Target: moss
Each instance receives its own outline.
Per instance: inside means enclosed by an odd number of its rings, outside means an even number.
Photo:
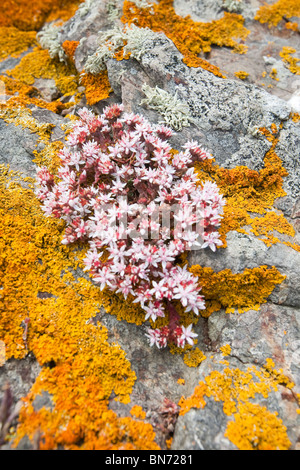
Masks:
[[[291,443],[286,433],[286,428],[276,414],[268,411],[266,407],[253,403],[258,395],[267,398],[271,391],[277,391],[282,379],[278,380],[278,374],[274,368],[273,362],[267,361],[266,366],[261,369],[252,366],[243,371],[225,366],[223,371],[214,370],[204,380],[199,382],[191,396],[187,398],[182,397],[179,403],[180,409],[180,415],[184,415],[192,408],[204,408],[206,404],[206,397],[212,397],[215,401],[223,403],[223,413],[232,419],[228,421],[225,436],[241,450],[289,450]]]
[[[219,68],[211,64],[203,58],[197,56],[201,53],[205,54],[210,52],[213,46],[230,48],[235,52],[242,53],[246,52],[246,46],[237,42],[236,39],[245,40],[249,32],[244,26],[244,18],[240,15],[225,12],[223,18],[207,23],[193,21],[189,16],[183,18],[176,14],[174,9],[172,0],[162,0],[157,4],[152,4],[150,9],[140,9],[133,3],[129,1],[124,1],[123,12],[123,16],[121,20],[129,25],[133,23],[140,27],[146,28],[147,27],[156,32],[164,32],[168,38],[170,38],[184,57],[182,61],[191,67],[202,67],[220,77],[224,77]]]

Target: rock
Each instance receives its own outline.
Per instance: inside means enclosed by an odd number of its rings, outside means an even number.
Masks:
[[[34,158],[33,151],[36,147],[38,138],[27,129],[24,129],[20,126],[16,126],[13,124],[7,124],[2,120],[0,120],[0,163],[7,165],[8,164],[10,165],[10,169],[16,171],[22,171],[23,175],[28,176],[33,176],[35,169],[32,159]]]

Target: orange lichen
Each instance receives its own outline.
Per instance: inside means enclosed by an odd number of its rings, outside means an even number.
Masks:
[[[271,5],[267,4],[262,5],[259,9],[254,19],[263,24],[268,23],[269,27],[276,26],[280,23],[280,21],[287,18],[290,19],[290,18],[300,16],[300,5],[298,0],[278,0],[277,2]]]
[[[300,113],[292,113],[291,112],[290,117],[295,123],[296,121],[296,123],[300,121]]]
[[[155,436],[151,425],[137,421],[132,418],[120,418],[107,408],[111,394],[115,394],[116,399],[128,404],[131,391],[136,378],[124,353],[116,343],[112,345],[107,341],[108,333],[104,327],[89,320],[98,313],[102,303],[102,293],[91,281],[73,275],[84,254],[61,244],[64,223],[58,219],[45,218],[31,187],[33,182],[30,178],[25,181],[2,165],[0,179],[1,196],[0,201],[1,231],[0,246],[1,295],[0,336],[6,347],[6,358],[23,358],[31,350],[43,369],[24,402],[14,442],[15,446],[25,435],[34,441],[39,434],[39,449],[57,449],[60,445],[67,449],[158,449],[154,440]],[[34,409],[34,399],[45,392],[52,397],[53,408]],[[24,338],[24,320],[30,319],[25,343]]]
[[[37,46],[33,51],[29,53],[21,59],[20,63],[13,69],[7,72],[8,78],[4,78],[4,81],[10,84],[8,90],[11,89],[11,94],[18,94],[14,101],[22,105],[32,104],[49,109],[55,112],[60,112],[64,109],[68,108],[73,105],[81,99],[82,93],[78,92],[79,82],[79,76],[73,64],[66,64],[50,57],[48,50],[44,50]],[[55,81],[55,84],[60,94],[66,97],[73,96],[75,100],[64,103],[59,99],[50,102],[40,98],[38,90],[34,88],[35,80],[40,78],[45,79],[51,79]],[[30,85],[32,88],[28,88]]]
[[[54,125],[49,123],[39,123],[32,115],[32,111],[19,103],[18,101],[14,102],[12,97],[12,99],[5,103],[0,103],[0,118],[4,120],[7,123],[12,123],[17,126],[19,125],[29,130],[30,132],[35,133],[39,136],[38,140],[44,143],[49,141],[51,134]]]
[[[77,48],[79,44],[79,41],[69,41],[67,40],[63,42],[62,46],[66,54],[70,61],[74,62],[74,55]]]
[[[100,100],[107,99],[109,95],[112,91],[112,89],[109,82],[107,70],[106,70],[96,75],[92,75],[91,73],[82,73],[80,80],[81,84],[85,87],[85,94],[87,101],[88,105],[93,105],[100,101]]]
[[[279,138],[279,132],[276,125],[271,125],[270,129],[263,128],[259,130],[272,145],[270,149],[266,154],[264,160],[264,166],[260,171],[252,170],[245,166],[238,166],[231,169],[223,168],[215,164],[213,160],[197,163],[194,168],[198,174],[200,185],[202,180],[209,179],[216,182],[226,201],[220,231],[223,247],[226,247],[226,234],[233,229],[248,234],[247,226],[254,233],[258,235],[265,235],[262,239],[268,246],[272,243],[285,243],[297,250],[299,249],[298,245],[283,241],[271,234],[275,231],[290,236],[294,236],[294,229],[285,219],[282,214],[271,212],[275,199],[286,195],[283,186],[283,178],[288,175],[282,164],[281,160],[276,153],[276,148]],[[260,214],[261,218],[251,216],[251,213]]]
[[[262,303],[265,303],[267,299],[277,284],[280,284],[286,278],[274,267],[261,266],[251,269],[246,269],[241,273],[234,274],[229,268],[215,273],[212,268],[195,265],[188,268],[199,280],[199,284],[202,288],[201,291],[206,301],[206,309],[200,313],[206,317],[223,308],[229,313],[236,308],[241,313],[251,309],[258,309]]]
[[[13,79],[4,75],[0,75],[0,81],[4,82],[5,90],[6,97],[11,96],[11,98],[7,100],[6,107],[25,107],[31,104],[39,107],[44,108],[56,113],[60,112],[65,109],[69,108],[73,103],[63,103],[58,99],[50,102],[40,98],[40,94],[37,88],[30,85],[27,85],[18,80]]]
[[[276,413],[271,413],[264,407],[258,404],[252,403],[258,394],[266,399],[271,391],[277,391],[280,383],[272,362],[271,375],[267,370],[270,366],[269,362],[266,368],[259,369],[254,366],[248,367],[246,371],[224,367],[223,371],[212,371],[204,380],[199,382],[191,396],[187,398],[182,397],[179,403],[181,409],[179,414],[183,415],[193,408],[204,408],[206,404],[205,397],[211,397],[218,402],[223,402],[223,413],[232,418],[227,425],[225,436],[241,450],[267,450],[289,450],[291,443],[287,435],[286,428],[278,417]]]
[[[68,87],[69,92],[76,93],[76,77],[78,80],[76,69],[72,65],[61,62],[57,59],[52,59],[49,54],[48,50],[45,50],[37,46],[32,52],[23,57],[18,65],[13,69],[8,72],[8,75],[28,85],[34,85],[35,79],[39,78],[50,79],[54,79],[59,89],[59,81],[63,82],[63,94],[65,94]],[[65,79],[69,82],[67,87],[66,86],[62,79]]]
[[[300,75],[300,66],[298,65],[297,65],[300,60],[299,58],[293,57],[292,58],[292,54],[296,53],[296,49],[295,49],[291,47],[283,47],[282,51],[279,54],[283,61],[283,62],[291,72],[297,75]]]
[[[263,237],[262,239],[267,246],[271,246],[272,244],[280,242],[279,238],[274,236],[273,232],[276,231],[282,234],[290,235],[292,238],[295,234],[295,230],[293,226],[288,222],[282,214],[277,214],[274,210],[266,213],[263,217],[256,217],[251,219],[251,230],[256,236]]]
[[[286,427],[283,425],[282,420],[278,418],[278,413],[268,411],[266,407],[248,402],[239,405],[238,412],[233,415],[233,420],[228,423],[226,431],[224,435],[240,450],[288,450],[291,444],[286,431]]]
[[[26,31],[39,30],[46,21],[53,21],[59,19],[65,21],[72,17],[83,0],[32,0],[29,2],[26,0],[2,0],[1,4],[0,21],[0,26],[13,26],[21,30]]]
[[[223,18],[207,23],[193,21],[189,16],[183,18],[176,14],[173,5],[173,0],[162,0],[157,4],[151,4],[151,8],[143,9],[139,8],[132,2],[125,0],[123,8],[123,17],[120,19],[125,23],[129,24],[133,23],[140,27],[147,27],[156,32],[164,32],[168,38],[170,38],[178,49],[184,55],[183,62],[192,67],[201,67],[208,70],[217,76],[225,78],[218,67],[214,66],[204,59],[197,55],[201,53],[205,54],[210,52],[213,46],[222,47],[230,47],[234,52],[243,53],[247,51],[245,45],[238,43],[235,39],[245,40],[249,32],[244,26],[244,20],[242,16],[236,14],[225,12]]]
[[[222,354],[224,357],[230,355],[231,351],[231,347],[228,343],[227,345],[225,345],[221,347],[220,348],[220,352],[221,350]]]
[[[138,419],[144,420],[146,418],[146,414],[145,411],[143,411],[142,407],[138,405],[134,405],[130,411],[130,414]]]
[[[0,60],[3,60],[9,56],[13,57],[17,57],[23,52],[36,43],[36,31],[21,31],[14,27],[0,27]]]
[[[189,351],[184,354],[184,363],[190,367],[198,367],[206,358],[206,357],[202,351],[198,348],[197,347]]]
[[[285,22],[285,26],[288,30],[289,29],[293,31],[297,31],[299,30],[298,23],[296,22],[287,22],[286,24]]]
[[[234,75],[238,78],[242,80],[244,80],[248,78],[249,74],[248,72],[242,71],[236,71]]]

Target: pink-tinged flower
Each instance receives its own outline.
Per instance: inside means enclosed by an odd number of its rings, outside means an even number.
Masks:
[[[193,338],[197,337],[198,336],[196,333],[192,332],[192,324],[190,324],[186,329],[183,325],[181,328],[182,330],[181,341],[183,341],[188,343],[191,345],[195,344],[194,343]]]
[[[211,250],[215,252],[216,250],[216,246],[220,246],[222,245],[222,241],[219,239],[219,235],[220,236],[218,232],[213,232],[206,234],[204,232],[203,237],[204,243],[202,244],[202,248],[206,248],[207,247],[211,248]]]
[[[167,141],[173,132],[165,126],[154,126],[142,116],[124,113],[122,104],[106,107],[101,116],[96,116],[86,108],[79,110],[79,120],[75,121],[65,147],[60,151],[61,165],[55,177],[45,168],[38,170],[36,195],[41,199],[45,215],[63,219],[67,225],[62,243],[69,244],[81,239],[89,245],[85,261],[85,270],[90,271],[94,281],[102,289],[107,288],[125,296],[132,295],[135,303],[139,303],[145,313],[145,319],[154,321],[168,313],[168,325],[149,332],[150,344],[161,348],[172,342],[182,347],[194,337],[190,327],[181,327],[179,315],[174,307],[179,301],[186,312],[192,312],[197,315],[204,306],[204,299],[199,293],[198,279],[188,271],[187,266],[181,267],[176,264],[177,257],[196,246],[199,241],[198,227],[201,228],[201,248],[208,246],[214,250],[221,244],[218,233],[224,201],[216,184],[208,180],[199,185],[193,163],[212,157],[195,142],[187,142],[184,151],[175,154]],[[102,260],[104,251],[107,256]]]
[[[111,270],[109,266],[104,266],[104,267],[98,270],[97,274],[94,279],[99,285],[101,290],[108,286],[111,288],[115,280],[115,274],[111,272]]]

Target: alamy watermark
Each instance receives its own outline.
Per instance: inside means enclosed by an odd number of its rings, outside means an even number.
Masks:
[[[1,79],[0,82],[0,104],[4,103],[6,100],[6,89],[5,84]]]
[[[4,365],[6,361],[6,350],[4,341],[1,341],[0,339],[0,367]]]

